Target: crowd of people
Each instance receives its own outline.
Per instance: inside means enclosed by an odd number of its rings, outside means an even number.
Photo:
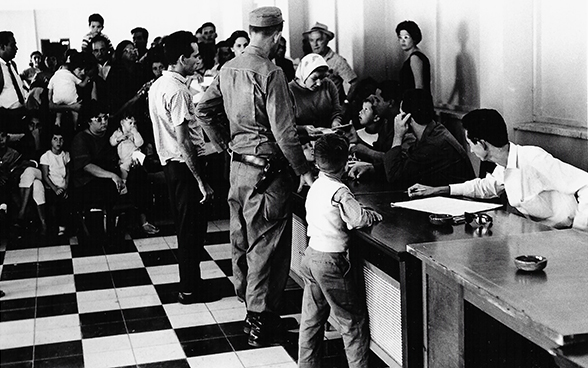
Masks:
[[[97,13],[88,17],[89,33],[83,37],[81,51],[68,50],[59,66],[60,56],[32,52],[30,68],[18,75],[13,60],[17,50],[15,35],[8,31],[0,32],[0,171],[0,212],[13,214],[15,228],[24,227],[30,197],[35,202],[40,233],[64,234],[68,213],[99,206],[109,213],[123,198],[135,208],[139,229],[151,235],[160,231],[148,220],[152,204],[146,171],[164,171],[178,240],[180,284],[178,302],[185,304],[207,301],[211,295],[201,277],[199,265],[203,249],[207,218],[204,205],[221,192],[204,170],[213,155],[226,159],[228,193],[234,281],[237,297],[248,307],[243,329],[251,346],[264,346],[279,341],[280,320],[278,311],[288,276],[291,253],[291,193],[310,185],[306,206],[310,242],[301,264],[305,283],[301,321],[299,366],[312,368],[321,362],[318,353],[330,309],[339,320],[350,368],[368,366],[369,337],[365,309],[349,271],[347,231],[379,222],[381,215],[360,205],[344,183],[344,177],[386,181],[391,188],[408,190],[411,197],[439,194],[452,194],[487,198],[506,194],[511,205],[526,217],[555,226],[588,230],[588,174],[549,155],[538,147],[528,148],[509,143],[505,123],[498,111],[481,109],[467,114],[463,120],[468,146],[480,159],[493,162],[497,168],[487,178],[476,178],[465,147],[441,124],[436,122],[431,89],[430,62],[418,45],[424,36],[415,21],[402,21],[396,29],[400,47],[407,56],[397,81],[360,80],[346,60],[327,45],[336,35],[319,21],[303,34],[305,55],[296,66],[285,56],[286,40],[282,37],[283,19],[278,7],[261,7],[250,12],[248,30],[235,30],[228,39],[217,42],[216,26],[208,21],[194,32],[178,31],[155,39],[148,48],[149,32],[140,26],[131,30],[132,39],[119,42],[115,48],[104,32],[104,19]],[[48,224],[46,211],[60,211],[56,223]],[[315,143],[308,126],[325,132]]]

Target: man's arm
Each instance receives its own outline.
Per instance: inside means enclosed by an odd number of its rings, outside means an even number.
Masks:
[[[204,94],[196,107],[196,117],[209,138],[215,147],[220,150],[226,150],[231,139],[228,119],[224,110],[222,94],[220,90],[220,79],[218,75],[213,81]]]
[[[204,179],[203,175],[201,173],[201,168],[202,166],[199,161],[198,151],[192,142],[189,129],[188,122],[186,120],[181,124],[176,126],[177,140],[180,151],[187,165],[198,184],[201,193],[203,197],[201,203],[209,201],[213,195],[213,190]]]

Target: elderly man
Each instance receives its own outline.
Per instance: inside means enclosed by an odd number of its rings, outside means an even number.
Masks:
[[[23,87],[23,82],[19,75],[13,60],[15,57],[18,49],[15,38],[13,33],[9,31],[1,31],[0,37],[0,120],[7,124],[7,131],[10,133],[23,133],[28,126],[23,121],[26,111],[24,107],[26,98],[26,92]]]
[[[328,30],[327,26],[318,22],[308,31],[303,33],[308,39],[312,52],[321,55],[325,60],[329,67],[328,77],[334,82],[338,90],[340,99],[340,103],[344,103],[346,99],[346,95],[343,82],[349,83],[349,95],[352,95],[357,81],[357,75],[343,57],[333,51],[328,45],[329,41],[335,37],[334,33]]]
[[[229,142],[232,153],[229,194],[231,241],[233,249],[233,270],[236,293],[239,299],[246,302],[247,315],[244,331],[249,334],[248,343],[253,346],[262,346],[274,343],[279,319],[278,310],[289,273],[291,253],[291,242],[290,195],[295,188],[290,173],[289,165],[296,174],[301,176],[301,183],[311,184],[313,180],[296,131],[294,108],[284,72],[271,61],[278,48],[283,26],[283,19],[280,9],[275,7],[262,7],[252,11],[249,17],[251,42],[242,55],[225,63],[197,106],[196,113],[210,139],[224,149]],[[227,128],[226,117],[229,121]]]

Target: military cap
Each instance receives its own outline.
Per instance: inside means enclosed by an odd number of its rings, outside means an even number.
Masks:
[[[267,6],[255,9],[249,13],[249,25],[256,27],[269,27],[277,25],[283,23],[282,13],[280,9],[276,7]]]

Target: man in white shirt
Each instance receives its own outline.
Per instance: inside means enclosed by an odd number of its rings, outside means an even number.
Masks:
[[[588,231],[588,173],[555,158],[540,147],[530,146],[520,146],[508,141],[506,125],[502,117],[497,111],[488,109],[479,109],[464,115],[462,122],[471,151],[483,161],[494,162],[497,166],[493,173],[482,179],[478,178],[463,183],[440,187],[432,187],[416,184],[409,188],[409,196],[416,197],[445,194],[466,196],[478,198],[492,198],[506,192],[510,205],[526,217],[556,228],[572,227],[581,230]]]
[[[24,107],[27,94],[23,87],[23,82],[19,75],[13,60],[16,55],[18,49],[15,38],[13,33],[9,31],[0,31],[0,38],[0,120],[6,122],[8,133],[23,133],[27,126],[23,121],[26,111]]]

